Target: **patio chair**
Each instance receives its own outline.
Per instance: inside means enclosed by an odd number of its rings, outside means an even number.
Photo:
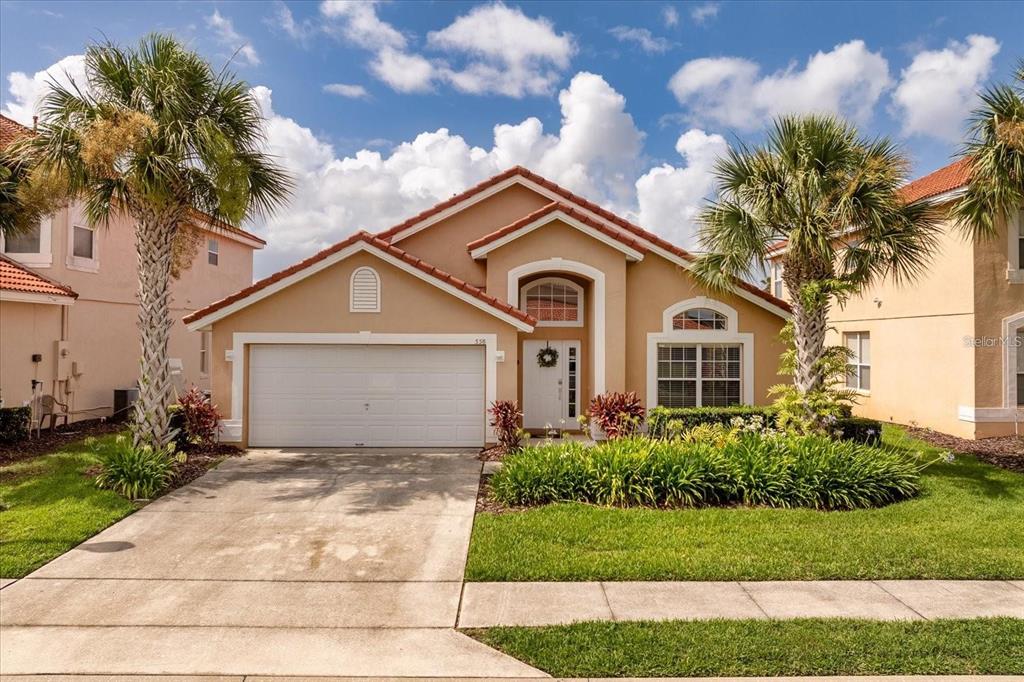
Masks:
[[[49,417],[50,421],[49,427],[51,431],[55,430],[58,419],[63,419],[63,426],[67,427],[70,413],[68,405],[57,400],[51,395],[47,394],[39,395],[36,413],[39,419],[35,426],[37,436],[39,435],[44,421]]]

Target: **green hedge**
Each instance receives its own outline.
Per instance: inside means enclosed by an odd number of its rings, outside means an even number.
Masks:
[[[11,444],[28,438],[31,418],[31,409],[28,405],[23,407],[0,408],[0,443]]]
[[[742,433],[723,442],[664,440],[641,437],[625,438],[588,446],[575,441],[530,447],[505,459],[502,468],[490,479],[493,497],[506,505],[534,505],[571,501],[608,506],[665,508],[739,504],[778,507],[806,507],[831,510],[877,507],[917,495],[922,463],[905,453],[822,436],[766,436]]]
[[[749,418],[755,416],[760,416],[765,419],[767,424],[774,425],[774,412],[770,406],[760,406],[739,405],[728,407],[708,407],[674,408],[657,407],[649,411],[648,420],[648,427],[650,435],[657,437],[663,437],[668,423],[678,421],[683,430],[688,430],[694,427],[705,424],[722,424],[728,426],[735,417]]]
[[[840,437],[845,440],[850,440],[859,443],[870,445],[877,445],[881,444],[882,428],[882,423],[877,420],[860,417],[846,417],[836,421],[836,429],[841,433]]]

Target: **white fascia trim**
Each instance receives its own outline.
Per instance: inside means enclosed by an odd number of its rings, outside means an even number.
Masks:
[[[958,417],[960,421],[971,423],[1020,423],[1024,422],[1024,408],[983,408],[967,406],[958,406]]]
[[[507,294],[511,307],[519,308],[519,282],[523,277],[542,272],[569,272],[586,277],[593,282],[594,316],[592,332],[593,338],[592,346],[594,393],[598,395],[605,392],[606,370],[606,336],[605,332],[606,320],[606,278],[603,272],[589,265],[560,258],[553,258],[541,261],[536,261],[518,266],[509,270],[507,277]]]
[[[242,244],[250,247],[256,250],[262,250],[265,246],[265,244],[245,236],[218,226],[207,223],[201,223],[201,228],[206,231],[216,235]]]
[[[74,297],[30,292],[25,292],[9,290],[0,290],[0,301],[18,302],[40,304],[49,304],[71,306],[75,301]]]
[[[738,331],[738,314],[735,309],[720,301],[705,296],[701,296],[678,302],[666,308],[663,314],[663,333],[669,333],[676,331],[696,331],[703,333],[717,330],[673,330],[673,316],[691,309],[698,308],[706,308],[720,313],[727,318],[728,331]]]
[[[486,258],[488,253],[505,245],[541,227],[554,221],[559,220],[596,240],[601,242],[626,255],[628,260],[635,262],[643,259],[642,253],[603,233],[567,214],[560,210],[556,210],[492,242],[471,251],[471,257],[475,259]]]
[[[499,356],[497,346],[497,335],[492,333],[419,334],[415,333],[375,333],[371,332],[341,333],[248,332],[237,332],[232,335],[232,350],[231,421],[239,424],[239,440],[242,420],[244,393],[243,388],[246,365],[245,346],[255,344],[327,344],[331,345],[346,344],[371,345],[469,345],[485,347],[485,410],[481,417],[484,421],[488,442],[494,442],[495,436],[493,429],[488,423],[486,408],[496,401],[497,364]]]
[[[1016,333],[1024,324],[1024,311],[1007,317],[1002,320],[1001,329],[1003,344],[1003,386],[1004,390],[1003,401],[1004,407],[1008,409],[1020,409],[1017,405],[1017,377],[1018,355],[1024,352],[1024,348],[1019,348],[1015,345]]]
[[[657,405],[657,348],[660,343],[678,343],[712,345],[729,344],[742,344],[742,391],[744,404],[750,405],[754,404],[754,364],[753,360],[754,342],[754,333],[739,333],[728,331],[674,330],[666,332],[647,334],[647,376],[646,407],[648,411]]]
[[[524,332],[532,332],[534,327],[526,322],[495,308],[474,296],[440,280],[401,260],[363,241],[359,241],[279,281],[267,286],[232,304],[209,314],[188,324],[187,329],[191,331],[197,331],[286,288],[341,261],[358,252],[367,252],[392,265],[484,311]]]
[[[466,208],[515,184],[521,185],[551,200],[570,204],[586,215],[616,230],[623,230],[623,228],[581,205],[547,188],[521,176],[514,176],[473,196],[437,214],[412,225],[394,236],[391,241],[396,243]],[[734,287],[731,292],[786,320],[791,317],[791,313],[739,287]],[[664,249],[640,236],[627,231],[630,235],[645,246],[662,257],[691,271],[692,263]]]
[[[942,204],[956,199],[964,195],[967,190],[967,185],[964,186],[921,200],[934,205]]]

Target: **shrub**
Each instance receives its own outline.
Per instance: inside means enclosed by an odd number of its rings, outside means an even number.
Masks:
[[[649,433],[656,437],[666,437],[688,431],[694,427],[706,424],[717,424],[730,425],[735,417],[747,418],[760,415],[769,425],[774,425],[774,413],[771,407],[742,405],[727,407],[707,407],[675,408],[656,407],[649,411],[648,422]]]
[[[210,445],[216,441],[218,435],[220,416],[217,409],[206,395],[197,388],[193,386],[190,390],[180,397],[174,415],[180,415],[179,419],[180,427],[184,433],[185,443],[202,446]]]
[[[609,439],[613,439],[630,436],[636,433],[642,425],[644,417],[644,409],[639,398],[635,392],[609,392],[594,397],[590,405],[590,417],[594,420]]]
[[[155,450],[150,446],[134,447],[128,437],[118,435],[112,448],[104,448],[99,446],[94,439],[90,439],[90,444],[103,460],[100,473],[96,476],[96,482],[99,487],[109,489],[129,499],[149,499],[165,488],[172,478],[174,466],[174,447],[170,446],[161,450]]]
[[[536,445],[506,459],[502,468],[491,480],[492,495],[506,505],[532,505],[568,501],[612,506],[683,507],[738,504],[840,510],[881,506],[917,495],[920,471],[928,465],[900,451],[875,448],[848,441],[838,441],[817,435],[768,435],[735,431],[720,442],[649,439],[645,437],[622,438],[588,447],[577,442]]]
[[[19,442],[28,437],[31,419],[31,409],[28,405],[19,407],[0,408],[0,443],[11,444]]]
[[[523,414],[516,401],[509,401],[505,400],[492,403],[490,410],[491,418],[490,425],[494,428],[498,443],[502,447],[508,452],[515,452],[519,450],[522,432],[520,426]]]
[[[882,425],[880,421],[868,418],[847,416],[836,420],[834,427],[836,435],[841,438],[868,445],[880,445],[882,436]]]

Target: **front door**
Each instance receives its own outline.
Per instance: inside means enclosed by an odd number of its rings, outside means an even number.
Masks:
[[[577,419],[580,413],[580,342],[558,340],[542,341],[530,340],[523,343],[523,397],[524,429],[578,429]],[[547,349],[553,351],[544,354],[547,366],[542,366],[541,351]]]

